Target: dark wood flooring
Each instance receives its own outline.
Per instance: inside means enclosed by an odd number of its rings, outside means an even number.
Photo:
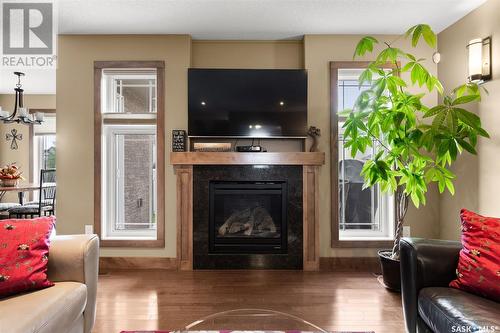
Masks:
[[[122,330],[152,330],[157,329],[170,330],[179,329],[198,319],[216,312],[240,308],[261,308],[284,312],[298,316],[328,330],[373,331],[380,333],[399,333],[404,332],[400,295],[386,291],[378,282],[375,276],[370,273],[279,271],[201,271],[185,272],[150,270],[140,271],[112,271],[99,277],[97,305],[97,318],[93,333],[118,333]],[[248,324],[248,328],[257,329],[292,329],[287,321],[266,322],[262,319]],[[243,327],[221,327],[229,323],[222,320],[199,328],[243,329]],[[305,329],[297,323],[297,329]]]

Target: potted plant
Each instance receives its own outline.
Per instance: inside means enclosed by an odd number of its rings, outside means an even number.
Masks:
[[[20,179],[25,179],[22,177],[22,173],[15,163],[13,163],[6,165],[0,169],[0,178],[2,185],[2,186],[9,187],[13,187],[17,185]]]
[[[463,151],[476,155],[477,136],[489,137],[488,133],[482,128],[480,118],[475,114],[464,109],[464,105],[481,100],[480,85],[469,81],[452,90],[450,94],[444,94],[441,82],[425,68],[422,60],[388,42],[384,42],[385,47],[359,76],[359,84],[368,83],[369,89],[361,93],[352,109],[341,112],[347,118],[343,126],[344,130],[345,146],[350,148],[352,156],[373,146],[375,153],[373,157],[364,164],[361,173],[365,180],[364,188],[378,185],[382,192],[394,193],[396,208],[396,225],[393,249],[379,251],[384,282],[389,289],[400,290],[399,242],[402,235],[402,229],[410,200],[417,208],[426,203],[426,193],[430,184],[436,183],[441,194],[447,189],[453,196],[454,192],[453,180],[455,176],[450,169],[451,165]],[[420,24],[410,28],[403,37],[411,39],[413,49],[422,40],[434,49],[436,42],[436,35],[428,25]],[[356,47],[354,57],[362,56],[373,51],[375,44],[380,44],[377,39],[368,36],[361,39]],[[427,106],[423,104],[422,97],[436,90],[441,96],[442,104]],[[411,93],[409,87],[420,87],[421,93]],[[392,63],[391,70],[383,70],[387,63]]]

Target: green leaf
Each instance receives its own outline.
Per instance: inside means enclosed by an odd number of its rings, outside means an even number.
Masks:
[[[420,201],[419,197],[415,191],[412,191],[410,195],[412,201],[416,208],[419,208],[420,202]]]
[[[397,61],[397,58],[398,54],[403,53],[401,50],[393,47],[388,47],[381,51],[377,58],[377,62],[385,63],[386,62],[393,62]]]
[[[366,52],[372,52],[374,47],[374,44],[378,44],[378,40],[370,36],[366,36],[361,39],[358,43],[355,50],[353,58],[357,56],[364,56]]]
[[[444,91],[443,85],[442,84],[439,80],[438,78],[434,77],[433,76],[433,80],[434,86],[438,92],[442,95]]]
[[[412,61],[407,63],[402,67],[401,72],[406,72],[413,68],[413,67],[415,64],[416,63]]]
[[[448,112],[442,112],[438,114],[437,114],[433,120],[432,125],[432,130],[437,131],[435,132],[439,131],[440,127],[443,126],[448,114]]]
[[[489,138],[490,137],[487,131],[484,130],[481,126],[480,118],[475,114],[464,109],[460,108],[453,108],[453,110],[461,121],[472,128],[480,135],[484,137]]]
[[[458,87],[453,90],[453,93],[456,94],[457,97],[459,97],[463,96],[467,88],[467,86],[468,85],[464,84]]]
[[[469,103],[473,101],[477,101],[480,100],[480,95],[476,95],[467,95],[459,97],[454,100],[453,99],[452,105],[456,105],[465,104]]]
[[[423,35],[423,37],[425,41],[430,47],[434,48],[436,45],[437,38],[435,34],[429,25],[425,24],[419,24],[412,27],[405,33],[405,37],[407,38],[411,35],[412,42],[412,46],[415,47],[417,46],[419,40]]]
[[[487,131],[482,128],[478,128],[474,129],[478,132],[478,134],[486,138],[490,138],[490,136]]]
[[[405,32],[405,38],[408,38],[413,32],[417,26],[418,25],[415,25],[411,27]]]
[[[435,34],[432,30],[429,25],[422,25],[422,34],[426,42],[431,48],[435,48],[437,39]]]
[[[406,57],[414,62],[415,62],[417,61],[415,56],[411,55],[413,54],[406,53]]]
[[[406,87],[407,85],[405,81],[401,78],[398,76],[389,76],[390,80],[394,81],[395,84],[402,87]]]
[[[424,118],[427,118],[435,115],[441,112],[448,107],[445,106],[443,105],[438,105],[430,109],[424,114]]]
[[[445,181],[446,186],[451,195],[454,195],[455,193],[455,191],[453,183],[450,179],[447,178]]]
[[[417,25],[413,31],[412,38],[412,46],[415,47],[417,46],[419,40],[422,33],[422,25]]]
[[[448,128],[454,135],[457,131],[458,127],[458,118],[456,114],[452,112],[449,112],[446,119]]]
[[[480,126],[481,124],[479,116],[462,108],[453,108],[453,110],[460,120],[469,126],[473,128],[481,127]]]
[[[372,80],[372,72],[371,68],[367,68],[361,73],[358,79],[359,83],[359,86],[361,86],[365,83],[371,84]]]
[[[341,111],[338,114],[339,116],[344,117],[348,117],[351,112],[352,114],[353,110],[351,109],[345,109]],[[345,122],[344,125],[345,127]]]
[[[421,87],[424,83],[425,85],[430,75],[426,69],[420,64],[416,62],[412,69],[411,74],[411,79],[413,84],[417,83]]]
[[[459,145],[470,153],[474,155],[477,155],[477,152],[475,148],[470,144],[464,140],[460,138],[455,139],[458,141]]]

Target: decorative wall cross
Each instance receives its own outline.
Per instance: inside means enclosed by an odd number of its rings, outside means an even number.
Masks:
[[[6,139],[7,141],[11,141],[10,148],[10,149],[15,150],[19,149],[18,148],[18,144],[17,141],[21,141],[23,137],[22,134],[18,134],[17,131],[17,129],[12,129],[11,132],[6,134]]]

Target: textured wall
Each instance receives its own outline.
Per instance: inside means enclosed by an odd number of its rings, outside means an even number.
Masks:
[[[482,119],[483,126],[491,134],[491,139],[479,139],[478,156],[463,155],[452,168],[457,175],[455,182],[456,188],[455,197],[448,194],[442,196],[440,211],[440,237],[446,239],[458,239],[460,234],[459,209],[466,208],[477,211],[482,214],[493,216],[500,216],[500,207],[498,198],[496,194],[500,185],[500,61],[500,1],[496,0],[489,1],[446,29],[438,35],[439,50],[442,55],[442,60],[438,67],[439,77],[448,91],[461,84],[467,79],[467,55],[466,46],[471,39],[492,36],[492,66],[493,80],[484,84],[490,95],[484,95],[481,103],[471,106],[469,110],[477,113]]]
[[[57,77],[58,133],[59,229],[60,233],[82,233],[86,224],[92,224],[93,206],[93,60],[165,60],[166,64],[166,249],[102,249],[103,256],[175,256],[176,220],[175,176],[169,162],[171,129],[187,127],[187,67],[264,68],[307,68],[309,76],[309,124],[321,127],[320,149],[327,152],[327,164],[321,169],[320,194],[320,216],[321,256],[360,256],[375,255],[375,249],[330,249],[330,202],[329,125],[330,119],[329,96],[329,61],[352,60],[353,51],[360,36],[307,35],[303,41],[191,41],[189,36],[83,36],[67,35],[59,37],[59,64]],[[439,199],[432,188],[427,206],[417,210],[412,208],[407,216],[414,236],[435,237],[439,234],[438,218],[439,212]],[[416,54],[430,59],[433,50],[420,45]],[[431,105],[438,99],[432,94],[425,102]],[[428,60],[432,72],[436,72],[436,66]],[[390,41],[398,36],[384,36]]]
[[[93,100],[93,61],[116,60],[165,60],[165,122],[166,172],[165,187],[166,245],[164,249],[105,248],[100,252],[104,256],[153,256],[176,257],[176,216],[175,175],[169,161],[172,128],[187,128],[187,69],[190,63],[191,39],[188,35],[171,35],[111,36],[107,35],[89,36],[62,35],[58,39],[57,103],[59,112],[57,126],[58,154],[57,166],[58,170],[58,232],[64,234],[83,233],[85,224],[93,224],[94,162],[93,156],[94,144],[93,123],[94,119]]]

